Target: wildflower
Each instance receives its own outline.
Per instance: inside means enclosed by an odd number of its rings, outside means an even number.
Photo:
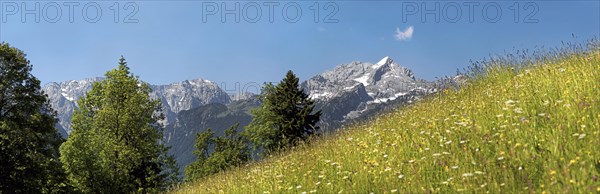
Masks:
[[[560,72],[564,72],[566,70],[564,68],[560,68],[559,70]]]
[[[463,177],[467,177],[472,176],[474,175],[471,173],[466,173],[462,174]]]
[[[401,179],[405,176],[402,174],[401,174],[397,176],[399,177],[397,178]]]
[[[303,186],[299,185],[295,187],[298,189],[301,189],[302,187]]]
[[[485,174],[481,171],[475,171],[475,174],[480,174],[478,175]]]
[[[498,157],[497,160],[500,161],[504,159],[504,157],[500,156],[502,157]]]
[[[582,139],[587,135],[585,133],[581,134],[580,134],[578,138],[578,139]]]
[[[512,100],[511,100],[507,100],[505,103],[506,106],[511,106],[516,102]]]
[[[398,189],[393,189],[389,192],[394,193],[398,192]]]
[[[450,168],[454,169],[458,169],[460,167],[456,166],[453,166]]]
[[[452,143],[452,140],[445,142],[445,144],[449,144]]]
[[[442,154],[437,153],[434,153],[433,156],[436,157],[440,156]]]
[[[519,113],[517,114],[523,113],[522,108],[515,108],[514,111],[515,113]]]
[[[570,160],[569,165],[571,165],[577,162],[575,161],[577,160],[572,160],[574,159]]]

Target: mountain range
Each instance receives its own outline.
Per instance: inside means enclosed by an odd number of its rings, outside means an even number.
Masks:
[[[419,100],[424,96],[436,92],[442,86],[446,86],[450,83],[456,83],[459,77],[441,79],[432,82],[416,78],[411,70],[396,63],[390,57],[385,57],[376,63],[362,62],[354,62],[338,65],[333,69],[312,77],[299,85],[316,103],[316,109],[323,111],[319,125],[323,131],[332,131],[344,125],[364,120],[378,113]],[[255,94],[228,94],[215,83],[198,77],[198,79],[186,80],[165,85],[150,85],[153,90],[149,97],[161,100],[166,118],[161,122],[165,125],[164,132],[166,145],[171,146],[170,153],[176,157],[181,170],[195,159],[192,153],[196,133],[204,131],[209,127],[218,135],[230,126],[239,123],[238,131],[251,121],[250,109],[260,106]],[[81,80],[74,80],[57,83],[53,82],[46,84],[42,90],[48,95],[51,105],[57,112],[58,122],[57,127],[62,135],[66,137],[71,131],[70,123],[73,112],[77,107],[77,100],[93,87],[93,83],[104,79],[100,77]]]

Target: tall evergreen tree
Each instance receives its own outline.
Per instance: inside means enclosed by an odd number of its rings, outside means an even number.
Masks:
[[[118,68],[107,72],[103,81],[94,83],[92,89],[83,97],[78,100],[79,110],[75,111],[72,120],[72,132],[67,140],[60,148],[62,161],[69,179],[78,190],[86,193],[91,192],[109,193],[154,192],[165,188],[170,183],[177,180],[177,172],[174,159],[167,155],[167,149],[161,142],[163,136],[162,127],[158,121],[164,118],[160,101],[150,99],[148,95],[151,91],[150,87],[131,73],[125,59],[121,57]]]
[[[40,90],[40,81],[31,74],[32,67],[22,51],[12,47],[7,43],[0,43],[0,193],[36,193],[65,192],[66,186],[64,172],[58,159],[59,155],[58,148],[63,140],[54,126],[56,121],[55,114],[47,100],[47,96]]]
[[[317,132],[319,128],[316,124],[319,120],[321,113],[320,111],[314,111],[314,103],[303,90],[299,89],[299,80],[292,71],[288,71],[285,78],[277,85],[265,84],[262,91],[261,96],[262,104],[256,109],[252,111],[253,119],[250,124],[246,127],[247,134],[255,146],[259,146],[267,153],[281,149],[290,146],[294,146],[297,142],[306,140],[311,135]]]

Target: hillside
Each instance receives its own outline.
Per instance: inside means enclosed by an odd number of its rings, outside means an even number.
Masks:
[[[349,129],[266,160],[214,175],[176,189],[174,193],[281,193],[314,193],[362,192],[388,193],[459,192],[544,192],[557,193],[568,192],[581,193],[600,192],[600,151],[600,123],[600,89],[600,51],[596,45],[590,52],[547,57],[545,64],[533,64],[521,69],[498,61],[489,63],[485,75],[472,78],[459,90],[448,90],[410,106]]]

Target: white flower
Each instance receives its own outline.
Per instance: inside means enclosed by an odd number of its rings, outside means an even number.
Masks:
[[[397,178],[401,179],[405,176],[402,174],[401,174],[397,176],[399,177]]]
[[[471,173],[466,173],[462,174],[463,177],[467,177],[472,176],[474,175]]]
[[[506,106],[510,106],[514,105],[515,101],[511,100],[507,100],[506,102],[505,100],[505,104]]]
[[[522,110],[522,108],[516,108],[515,107],[514,112],[519,114],[522,113],[523,113]]]

